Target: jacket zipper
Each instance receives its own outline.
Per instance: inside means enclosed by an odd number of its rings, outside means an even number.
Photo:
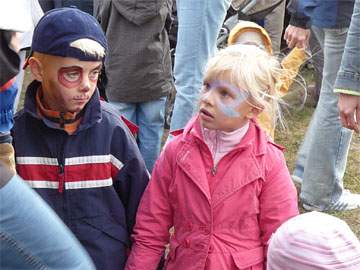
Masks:
[[[58,189],[59,193],[62,193],[64,189],[65,182],[64,175],[64,164],[60,163],[59,164],[59,168],[58,177],[59,185]]]
[[[60,128],[64,128],[65,124],[65,118],[64,120],[65,114],[64,112],[60,112],[60,118],[59,122]]]
[[[211,171],[212,175],[215,176],[217,171],[217,165],[213,167]]]
[[[214,176],[216,175],[219,163],[222,162],[223,159],[234,152],[236,152],[240,150],[242,151],[244,149],[233,149],[224,155],[221,159],[221,160],[218,161],[218,164],[215,165],[215,162],[213,156],[212,158],[212,153],[210,148],[208,146],[204,141],[200,140],[201,142],[202,143],[203,143],[210,153],[210,156],[212,160],[212,165],[213,165],[211,169],[211,173],[213,177]]]
[[[218,144],[219,138],[218,131],[216,131],[215,136],[215,148],[214,146],[212,157],[213,155],[213,166],[211,170],[212,175],[215,176],[217,171],[217,163],[215,166],[215,156],[218,149]]]
[[[58,157],[58,181],[59,183],[58,192],[62,194],[65,188],[65,154],[64,156],[66,142],[67,140],[67,135],[64,135],[61,146],[60,151]]]
[[[219,163],[222,162],[223,159],[229,155],[235,152],[242,151],[244,150],[242,149],[233,149],[227,153],[220,159],[216,165],[215,166],[215,162],[213,158],[213,166],[211,170],[211,174],[214,176],[216,175]],[[210,152],[211,154],[211,151]],[[211,155],[212,157],[212,154]]]

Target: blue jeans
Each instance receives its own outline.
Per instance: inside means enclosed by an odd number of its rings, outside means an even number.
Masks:
[[[165,109],[166,97],[161,97],[159,99],[147,102],[137,103],[132,103],[110,102],[123,116],[134,123],[139,126],[139,130],[137,138],[139,149],[144,159],[147,169],[151,172],[154,166],[155,162],[159,155],[163,133],[165,117]]]
[[[5,186],[0,189],[0,269],[68,269],[79,269],[90,270],[95,268],[88,255],[73,235],[45,202],[29,187],[18,176],[14,176]]]
[[[324,52],[324,59],[323,78],[319,101],[301,147],[298,154],[295,170],[293,174],[303,179],[300,197],[303,202],[314,207],[324,210],[332,204],[337,202],[343,191],[343,178],[346,166],[348,152],[352,135],[351,131],[341,126],[337,104],[338,102],[338,95],[333,92],[333,88],[340,65],[348,29],[326,29],[313,27],[314,32]]]
[[[198,104],[200,91],[202,83],[205,66],[208,60],[216,51],[216,40],[231,1],[229,0],[177,0],[177,10],[179,24],[178,29],[178,36],[174,66],[175,86],[177,91],[170,128],[171,131],[183,128],[196,111]]]

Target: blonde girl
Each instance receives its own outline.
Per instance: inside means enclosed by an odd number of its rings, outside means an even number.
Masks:
[[[233,45],[221,51],[208,62],[199,107],[199,112],[187,125],[185,129],[166,146],[157,162],[150,182],[144,194],[139,207],[133,237],[133,246],[125,269],[148,270],[155,269],[164,251],[165,245],[170,241],[170,250],[165,263],[166,269],[207,269],[212,270],[251,269],[259,270],[265,269],[267,245],[270,235],[286,220],[298,214],[296,191],[291,181],[285,162],[281,147],[276,145],[272,141],[256,123],[256,115],[265,110],[278,111],[278,100],[276,88],[280,85],[279,63],[267,53],[253,45]],[[170,236],[168,230],[174,226],[174,233]]]

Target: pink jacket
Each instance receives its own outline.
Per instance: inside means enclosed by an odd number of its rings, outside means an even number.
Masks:
[[[169,230],[173,225],[175,232],[170,238],[170,250],[166,263],[166,269],[170,270],[215,269],[245,269],[260,270],[265,269],[267,243],[272,233],[286,220],[298,214],[296,190],[291,181],[281,148],[270,141],[265,134],[254,122],[250,123],[249,130],[237,147],[224,156],[214,169],[211,154],[202,137],[198,119],[193,119],[187,126],[182,135],[178,136],[166,146],[156,164],[149,184],[142,198],[138,211],[133,237],[134,243],[126,266],[126,270],[151,270],[156,268],[165,246],[169,241]],[[209,187],[209,180],[214,188],[211,195]]]

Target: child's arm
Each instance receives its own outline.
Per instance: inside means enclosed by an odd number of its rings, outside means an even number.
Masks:
[[[149,181],[149,174],[147,170],[143,159],[133,137],[128,129],[124,125],[123,129],[118,128],[112,137],[122,138],[120,142],[117,138],[112,144],[112,162],[114,165],[112,171],[114,183],[114,186],[124,206],[126,213],[126,224],[129,237],[132,232],[135,221],[137,209],[144,191]]]
[[[132,250],[127,262],[125,270],[149,270],[156,269],[160,259],[164,252],[165,246],[169,240],[169,230],[172,225],[172,211],[169,199],[169,185],[171,181],[171,167],[166,151],[167,147],[163,152],[157,162],[153,171],[151,179],[141,201],[137,215],[135,228],[134,229]]]
[[[298,215],[297,193],[290,176],[282,151],[274,146],[272,145],[268,147],[268,160],[269,167],[266,171],[265,180],[260,196],[260,218],[259,220],[262,233],[262,241],[265,247],[265,252],[267,252],[268,241],[270,237],[283,222],[294,216]]]

